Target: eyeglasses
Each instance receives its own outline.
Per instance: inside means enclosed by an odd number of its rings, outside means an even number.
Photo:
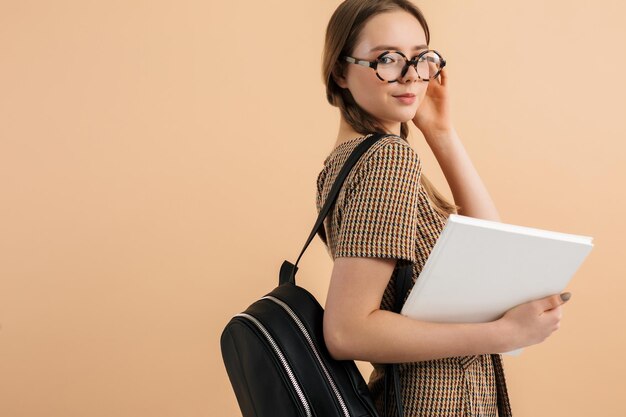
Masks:
[[[360,60],[354,57],[346,56],[341,57],[346,61],[374,69],[378,78],[383,81],[390,83],[396,82],[400,78],[404,77],[410,65],[414,67],[420,79],[426,81],[436,78],[446,63],[445,59],[435,50],[425,50],[410,60],[400,51],[386,51],[379,55],[375,61]]]

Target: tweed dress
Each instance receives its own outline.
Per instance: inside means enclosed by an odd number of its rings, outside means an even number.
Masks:
[[[446,218],[435,211],[419,179],[422,167],[418,155],[406,140],[394,135],[382,138],[363,154],[346,179],[334,205],[320,230],[319,235],[333,260],[338,257],[374,257],[399,259],[384,293],[380,308],[392,311],[395,300],[395,279],[399,268],[409,262],[414,262],[411,290],[446,222]],[[493,416],[512,416],[500,354],[482,354],[398,364],[405,417],[462,416],[488,417]],[[326,159],[317,179],[316,207],[319,213],[340,170],[354,148],[370,135],[344,141],[333,149]],[[373,368],[368,384],[372,397],[382,417],[385,364],[372,363]],[[387,404],[387,412],[396,417],[395,396],[392,389],[391,404]]]

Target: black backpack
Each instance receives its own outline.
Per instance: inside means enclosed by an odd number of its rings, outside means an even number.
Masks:
[[[325,346],[323,334],[323,309],[313,295],[295,283],[298,262],[323,223],[335,201],[341,187],[349,172],[365,151],[387,134],[374,133],[355,148],[340,171],[314,226],[295,264],[284,260],[279,273],[279,285],[270,292],[253,303],[243,312],[232,317],[221,334],[220,343],[223,360],[243,417],[366,417],[379,417],[367,385],[353,360],[333,360]],[[388,379],[393,379],[397,411],[397,416],[403,416],[398,364],[387,364],[385,368],[384,385],[384,414],[387,415]],[[396,302],[393,310],[399,313],[408,288],[412,271],[412,264],[408,264],[398,271],[396,283]]]

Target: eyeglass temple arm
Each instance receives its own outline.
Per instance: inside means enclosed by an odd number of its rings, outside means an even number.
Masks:
[[[354,58],[347,56],[345,58],[346,61],[360,65],[367,67],[371,67],[374,68],[374,67],[371,62],[363,60],[358,60]]]

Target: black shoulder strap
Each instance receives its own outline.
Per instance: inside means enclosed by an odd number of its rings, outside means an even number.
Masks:
[[[335,202],[337,197],[344,182],[351,170],[365,152],[380,139],[389,135],[382,133],[373,133],[359,144],[352,152],[344,164],[335,181],[318,216],[317,220],[295,264],[285,261],[281,267],[279,278],[279,286],[285,283],[296,284],[295,275],[298,269],[297,264],[312,240],[323,225],[324,219],[326,218]]]
[[[323,225],[324,220],[329,213],[336,200],[342,186],[345,180],[354,166],[365,152],[379,140],[384,137],[389,136],[389,134],[381,133],[376,132],[370,135],[365,139],[355,148],[347,159],[339,173],[327,197],[324,205],[321,209],[315,224],[301,252],[296,261],[295,265],[286,260],[282,264],[279,274],[279,286],[288,283],[296,286],[295,275],[298,269],[297,264],[313,239]],[[399,270],[396,282],[396,304],[393,311],[399,312],[410,281],[412,264],[410,264]]]

